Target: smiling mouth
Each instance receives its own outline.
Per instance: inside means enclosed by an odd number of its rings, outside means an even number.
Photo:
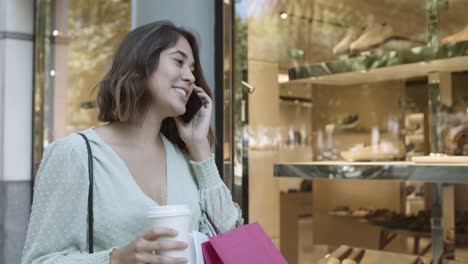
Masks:
[[[183,89],[178,87],[174,87],[172,88],[176,90],[175,91],[185,96],[185,97],[187,96],[187,92]]]

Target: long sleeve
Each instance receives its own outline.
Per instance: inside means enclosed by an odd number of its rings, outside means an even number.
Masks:
[[[88,254],[87,232],[88,228],[87,217],[87,201],[89,181],[87,171],[87,154],[83,154],[85,146],[83,141],[83,150],[66,141],[57,141],[47,147],[36,178],[34,197],[25,246],[21,264],[37,263],[50,264],[55,263],[68,264],[73,263],[108,264],[112,248],[92,254]]]
[[[235,227],[236,221],[242,222],[242,214],[238,205],[233,202],[231,194],[229,190],[221,179],[214,160],[214,155],[213,155],[207,160],[198,162],[190,161],[190,163],[196,177],[199,189],[199,196],[200,206],[202,210],[206,211],[213,220],[217,227],[222,231],[227,231]],[[203,214],[200,223],[200,231],[206,234],[208,233],[205,216]]]

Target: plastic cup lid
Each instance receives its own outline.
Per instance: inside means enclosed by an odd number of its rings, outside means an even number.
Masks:
[[[192,214],[190,208],[186,205],[168,205],[166,206],[153,206],[147,214],[147,218],[163,217],[176,216]]]

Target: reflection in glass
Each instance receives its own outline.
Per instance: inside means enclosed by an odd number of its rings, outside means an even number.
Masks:
[[[238,47],[245,47],[246,59],[235,53],[234,89],[236,96],[234,120],[247,116],[248,128],[236,120],[235,127],[240,133],[236,135],[237,153],[247,153],[249,184],[249,221],[260,221],[274,241],[278,239],[284,254],[291,256],[286,244],[303,242],[316,247],[296,258],[297,263],[313,263],[324,256],[314,249],[324,245],[336,247],[343,244],[395,252],[414,259],[416,255],[440,254],[448,258],[463,259],[463,254],[453,253],[454,238],[462,238],[465,231],[460,226],[467,223],[463,212],[468,210],[461,204],[467,191],[461,186],[445,185],[440,182],[465,183],[466,163],[448,166],[418,165],[421,156],[427,162],[444,162],[446,155],[467,155],[468,147],[467,99],[468,41],[466,12],[468,1],[405,0],[387,1],[368,1],[364,0],[336,1],[320,0],[298,1],[262,0],[258,1],[236,1],[234,41]],[[301,181],[289,176],[313,179],[313,212],[312,236],[301,238],[300,222],[310,216],[298,217],[291,227],[278,224],[277,212],[305,204],[277,204],[279,191],[282,199],[303,195]],[[248,80],[257,90],[248,96],[248,112],[244,114],[241,102],[245,97],[238,80]],[[284,233],[295,232],[296,242],[283,240]],[[442,238],[447,238],[446,245],[452,245],[444,251]],[[431,218],[444,220],[431,225]],[[436,228],[441,236],[431,236]],[[241,145],[245,136],[249,146]],[[365,213],[373,216],[371,220],[364,218]],[[424,181],[440,183],[433,186]],[[239,170],[237,174],[246,175],[245,171]],[[414,180],[402,184],[400,180]],[[455,244],[462,247],[462,239]],[[274,178],[272,174],[285,177]],[[288,216],[280,215],[282,221]],[[341,179],[329,181],[321,179]]]
[[[35,167],[40,161],[43,149],[51,142],[72,132],[97,124],[97,111],[95,101],[96,95],[93,91],[110,63],[111,56],[118,43],[130,29],[130,0],[108,0],[96,2],[83,0],[75,1],[62,0],[60,1],[37,1],[36,27],[35,76],[34,157]]]
[[[87,1],[58,1],[56,5],[56,13],[55,28],[59,32],[53,48],[55,53],[54,62],[57,73],[54,80],[54,110],[53,114],[54,126],[54,138],[62,137],[74,131],[83,129],[97,123],[97,110],[94,101],[96,95],[93,91],[110,63],[111,56],[118,43],[130,29],[130,1],[100,1],[98,5],[88,5]]]

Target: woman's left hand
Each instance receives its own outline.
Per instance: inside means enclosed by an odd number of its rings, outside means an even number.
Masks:
[[[211,153],[210,145],[208,141],[208,133],[211,123],[212,109],[213,105],[212,100],[202,88],[193,85],[193,89],[192,93],[197,93],[203,103],[203,105],[193,119],[188,123],[183,122],[180,117],[174,117],[179,135],[187,146],[189,150],[193,160],[199,161],[208,159],[210,157]]]

